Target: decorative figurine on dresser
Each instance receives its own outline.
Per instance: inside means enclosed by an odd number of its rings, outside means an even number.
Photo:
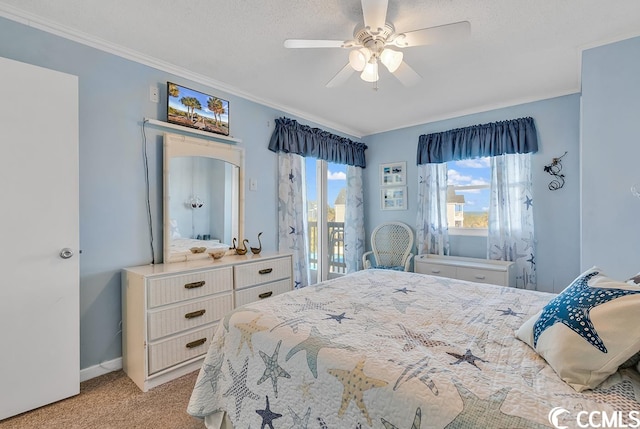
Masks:
[[[147,390],[200,368],[217,325],[226,313],[239,306],[292,290],[292,255],[273,252],[248,252],[247,239],[243,239],[243,174],[244,150],[237,146],[174,134],[164,133],[164,263],[125,268],[122,272],[123,369],[142,391]],[[181,191],[201,195],[217,195],[225,204],[226,225],[209,224],[204,231],[195,230],[204,223],[193,221],[194,217],[208,209],[212,204],[205,204],[196,211],[186,207]],[[229,248],[233,237],[238,237],[243,246],[244,254]],[[211,189],[189,189],[184,184],[170,182],[170,178],[200,185]],[[196,180],[176,169],[188,163],[186,170],[203,175]],[[202,238],[216,237],[216,240],[197,240],[198,235]],[[191,248],[205,248],[203,252],[192,252]]]

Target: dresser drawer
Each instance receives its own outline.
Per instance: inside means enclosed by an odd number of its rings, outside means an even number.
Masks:
[[[150,375],[162,370],[190,359],[205,354],[207,351],[217,325],[211,325],[209,327],[168,339],[149,345],[148,356],[148,371]]]
[[[443,277],[456,278],[456,266],[427,263],[416,260],[415,265],[415,272],[437,276]]]
[[[281,279],[290,278],[291,274],[291,259],[286,257],[257,262],[248,263],[235,266],[235,289],[240,289],[246,287]]]
[[[481,283],[487,283],[505,286],[507,285],[506,278],[506,271],[500,271],[486,270],[475,268],[458,267],[457,272],[457,278],[463,280]]]
[[[187,304],[175,306],[160,310],[149,312],[147,318],[148,339],[151,341],[189,329],[214,322],[222,317],[228,312],[232,310],[232,294],[231,292],[196,301],[191,301]]]
[[[240,290],[235,293],[236,307],[256,301],[264,299],[284,293],[292,290],[291,279],[286,279],[274,282]]]
[[[152,308],[185,300],[201,297],[215,293],[232,290],[233,276],[232,267],[226,267],[218,269],[166,277],[150,279],[148,282],[148,307]]]

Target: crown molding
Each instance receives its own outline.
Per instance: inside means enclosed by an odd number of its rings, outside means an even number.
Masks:
[[[176,65],[122,46],[115,44],[94,36],[46,19],[42,17],[8,5],[0,3],[0,16],[19,23],[81,44],[172,74],[228,93],[302,119],[310,121],[356,138],[362,138],[364,132],[346,127],[342,124],[338,124],[306,112],[300,111],[289,106],[283,105],[255,96],[240,89]]]

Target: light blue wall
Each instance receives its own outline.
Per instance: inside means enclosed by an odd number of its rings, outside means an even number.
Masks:
[[[583,55],[582,80],[582,197],[581,205],[582,228],[582,270],[597,265],[614,278],[624,279],[640,271],[640,200],[631,195],[630,188],[636,183],[640,189],[640,169],[637,164],[640,157],[640,37],[585,51]]]
[[[277,157],[266,148],[273,129],[274,119],[281,116],[296,117],[150,67],[4,19],[0,17],[0,56],[79,76],[80,138],[80,242],[82,251],[80,263],[80,313],[81,368],[87,368],[121,356],[120,320],[121,316],[120,271],[123,267],[146,264],[152,262],[146,210],[146,192],[143,160],[142,117],[162,119],[166,117],[166,81],[174,82],[230,101],[230,134],[242,140],[241,146],[245,148],[245,236],[253,240],[262,231],[263,249],[276,251],[277,235]],[[147,125],[146,130],[156,262],[162,259],[162,129]],[[149,88],[152,84],[160,88],[161,99],[159,104],[149,101]],[[249,178],[257,179],[258,191],[248,191]],[[305,120],[310,126],[320,126]]]
[[[533,203],[537,240],[538,289],[557,293],[569,284],[579,273],[579,123],[580,99],[578,94],[567,96],[416,126],[369,136],[364,139],[369,148],[367,152],[367,167],[364,180],[365,186],[365,229],[370,232],[378,223],[395,220],[404,222],[415,228],[416,223],[417,179],[416,155],[419,135],[485,123],[530,116],[535,119],[539,137],[539,150],[532,158],[534,190]],[[408,209],[403,211],[380,211],[379,164],[407,160],[408,200]],[[486,257],[486,239],[481,237],[459,237],[451,236],[451,253],[459,256]],[[555,157],[561,156],[565,151],[569,152],[563,159],[563,172],[566,177],[566,184],[561,190],[551,191],[546,188],[552,177],[542,169]]]

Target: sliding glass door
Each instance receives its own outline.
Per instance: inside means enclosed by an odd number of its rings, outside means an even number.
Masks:
[[[346,205],[346,165],[329,163],[325,161],[309,157],[305,158],[307,207],[308,220],[309,264],[312,284],[344,274],[346,270],[344,255],[344,225]]]

